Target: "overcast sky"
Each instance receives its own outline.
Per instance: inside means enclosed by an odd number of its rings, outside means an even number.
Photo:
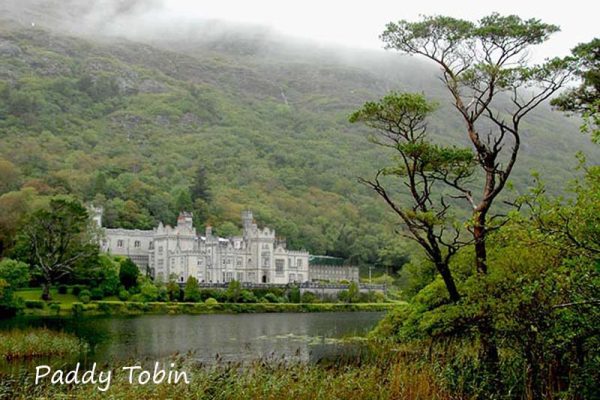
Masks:
[[[369,48],[381,48],[381,43],[378,37],[387,22],[401,19],[416,20],[421,14],[428,15],[439,14],[474,20],[495,11],[504,14],[516,14],[524,18],[538,18],[545,22],[556,24],[561,27],[561,32],[554,35],[549,42],[532,53],[536,60],[549,56],[568,54],[570,48],[581,42],[588,41],[599,35],[598,18],[600,7],[589,0],[578,0],[560,1],[552,0],[540,1],[516,0],[476,1],[456,0],[452,1],[430,0],[391,1],[387,0],[304,0],[300,1],[266,0],[225,0],[211,1],[189,0],[164,0],[166,8],[171,12],[185,18],[201,17],[263,25],[268,26],[283,34],[303,38],[310,38],[326,44],[341,44],[348,47]]]

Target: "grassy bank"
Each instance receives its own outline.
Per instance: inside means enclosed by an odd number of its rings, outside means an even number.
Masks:
[[[68,315],[129,315],[152,314],[176,314],[253,313],[302,312],[333,312],[356,311],[386,311],[391,309],[397,304],[393,303],[220,303],[212,304],[200,302],[196,303],[174,302],[125,302],[116,300],[112,301],[93,301],[87,304],[79,302],[62,303],[52,302],[45,302],[38,300],[28,300],[22,314],[37,316]]]
[[[187,372],[190,384],[170,384],[166,383],[141,385],[135,381],[131,385],[119,366],[113,366],[113,376],[109,391],[102,392],[92,385],[52,385],[44,380],[37,386],[32,379],[18,381],[4,380],[1,384],[0,391],[8,394],[13,399],[46,398],[126,399],[213,399],[217,400],[234,399],[247,400],[266,399],[326,400],[341,399],[392,399],[433,400],[460,399],[452,396],[436,383],[434,375],[428,366],[408,363],[398,358],[389,357],[350,365],[315,365],[260,362],[241,368],[237,365],[222,365],[206,368],[183,362],[174,369]],[[132,362],[122,365],[130,366],[139,364]]]
[[[62,356],[79,353],[87,350],[87,345],[75,336],[67,333],[53,331],[46,329],[34,329],[33,328],[25,331],[19,330],[8,331],[4,332],[0,331],[0,358],[8,359],[42,357],[53,356]]]

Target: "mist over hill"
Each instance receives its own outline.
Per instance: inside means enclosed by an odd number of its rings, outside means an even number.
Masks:
[[[469,144],[438,80],[436,68],[422,61],[388,52],[325,47],[312,42],[282,37],[272,30],[257,26],[240,26],[222,22],[175,19],[161,13],[160,1],[106,1],[89,3],[75,1],[9,0],[0,4],[0,157],[16,167],[19,178],[10,189],[16,191],[23,186],[35,188],[38,193],[72,193],[84,200],[105,206],[108,226],[150,228],[160,221],[171,224],[182,207],[196,211],[198,227],[209,221],[222,235],[236,231],[241,209],[253,209],[260,223],[274,226],[290,246],[361,261],[378,262],[398,240],[384,205],[368,190],[357,183],[357,176],[369,176],[389,158],[365,139],[368,131],[347,122],[348,115],[366,101],[378,99],[390,90],[422,92],[440,104],[429,125],[435,138],[445,143]],[[576,152],[583,151],[591,161],[600,159],[600,150],[589,146],[589,139],[578,132],[579,122],[543,106],[527,119],[520,159],[512,176],[516,188],[522,191],[530,184],[530,170],[539,170],[551,191],[560,192],[573,173]],[[194,188],[205,185],[211,196],[202,196]]]

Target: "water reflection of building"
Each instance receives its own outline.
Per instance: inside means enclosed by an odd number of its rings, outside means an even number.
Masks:
[[[255,222],[251,211],[243,211],[242,216],[242,236],[223,238],[213,235],[211,226],[206,226],[204,235],[199,235],[193,225],[192,213],[180,212],[176,227],[160,224],[152,230],[141,230],[105,228],[101,245],[102,251],[129,257],[144,271],[148,271],[157,281],[164,281],[173,276],[180,282],[185,282],[191,275],[201,282],[212,283],[229,282],[233,280],[251,283],[268,283],[285,284],[293,282],[305,282],[318,279],[336,282],[343,280],[358,281],[358,271],[357,267],[341,266],[309,266],[309,252],[286,249],[285,242],[276,238],[275,231],[267,227],[259,228]],[[95,222],[102,227],[102,208],[93,208]]]

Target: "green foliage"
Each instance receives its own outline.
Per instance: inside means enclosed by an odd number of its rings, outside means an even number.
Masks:
[[[295,286],[291,288],[290,289],[288,293],[289,302],[292,303],[300,303],[301,301],[301,292],[299,288]]]
[[[100,288],[92,288],[90,291],[90,299],[93,300],[100,300],[104,297],[104,293],[102,289]],[[81,298],[81,293],[80,296]]]
[[[92,293],[87,289],[82,289],[78,295],[78,299],[84,304],[86,304],[90,302]]]
[[[78,296],[82,290],[84,288],[80,285],[74,285],[72,288],[71,292],[74,296]]]
[[[159,290],[153,282],[149,280],[145,280],[140,286],[140,293],[142,302],[147,302],[156,301],[159,296]]]
[[[77,355],[84,353],[89,350],[89,346],[84,342],[73,335],[69,333],[49,331],[51,330],[37,328],[24,331],[18,330],[4,331],[0,333],[0,358],[11,360],[12,359],[38,357]]]
[[[197,302],[201,300],[201,294],[197,279],[191,275],[187,281],[184,288],[184,301],[189,302]]]
[[[252,291],[246,290],[241,290],[240,302],[245,303],[256,303],[258,300],[254,293]]]
[[[61,294],[67,294],[68,290],[68,287],[65,285],[59,285],[58,288],[58,293]]]
[[[262,298],[264,299],[270,303],[282,303],[281,298],[277,296],[273,293],[268,293]]]
[[[500,374],[504,390],[518,397],[532,392],[542,396],[562,390],[568,393],[567,397],[582,394],[592,397],[599,395],[593,382],[598,380],[597,336],[594,332],[600,321],[596,296],[600,283],[600,271],[597,267],[599,232],[596,228],[598,181],[597,168],[587,168],[585,179],[572,187],[577,197],[565,203],[545,196],[541,185],[534,187],[532,195],[521,200],[530,207],[529,214],[513,213],[510,221],[494,235],[489,248],[490,271],[484,278],[466,269],[458,268],[463,296],[460,303],[448,304],[440,279],[435,279],[422,288],[410,303],[389,313],[378,326],[375,336],[393,337],[397,341],[416,347],[421,343],[442,343],[453,342],[458,344],[449,350],[447,343],[442,345],[445,363],[439,367],[453,390],[468,390],[470,395],[488,395],[499,390],[492,377],[471,366],[481,365],[482,360],[477,350],[477,343],[481,338],[480,325],[487,316],[491,317],[494,340],[501,344]],[[466,249],[454,260],[458,265],[472,258],[472,252]]]
[[[212,298],[209,298],[205,300],[204,303],[209,306],[214,306],[219,304],[219,303],[216,299]]]
[[[301,298],[301,302],[304,303],[314,303],[318,302],[318,300],[317,296],[313,293],[309,291],[305,291],[302,295]]]
[[[169,281],[166,286],[168,300],[173,301],[179,301],[181,298],[181,289],[178,283],[174,280],[169,280]]]
[[[48,301],[50,287],[54,281],[70,275],[78,265],[96,262],[98,255],[98,247],[89,229],[89,222],[87,210],[79,201],[60,197],[52,197],[49,202],[48,207],[41,208],[33,212],[22,227],[17,246],[22,257],[30,261],[32,265],[42,278],[44,290],[43,298]]]
[[[228,285],[228,287],[226,293],[227,298],[229,302],[232,302],[236,303],[240,301],[242,289],[241,284],[239,281],[233,280]]]
[[[14,291],[8,282],[1,278],[0,279],[0,317],[7,317],[15,315],[18,310],[23,306],[19,301],[14,295]]]
[[[3,279],[5,281],[14,289],[25,287],[29,284],[30,278],[29,267],[26,263],[6,258],[0,261],[0,279]]]
[[[113,258],[105,254],[100,254],[95,265],[91,263],[80,266],[75,272],[73,279],[74,281],[85,282],[90,288],[98,288],[102,291],[104,296],[109,296],[117,294],[118,288],[120,284],[119,273],[120,263]]]
[[[37,309],[43,309],[45,306],[45,302],[41,300],[25,300],[25,304],[24,302],[26,308]]]
[[[125,301],[129,300],[130,296],[129,292],[127,290],[123,289],[120,289],[118,295],[119,300],[124,301]]]
[[[551,104],[563,111],[579,114],[584,117],[585,124],[581,127],[583,132],[591,132],[593,142],[600,143],[600,39],[596,38],[587,43],[582,43],[572,49],[572,53],[575,60],[574,72],[581,80],[581,84],[577,87],[562,93],[559,97],[552,99]]]
[[[350,283],[348,287],[348,295],[347,300],[349,303],[358,302],[359,298],[359,294],[360,294],[358,285],[355,281],[351,282]]]
[[[139,269],[135,263],[129,258],[124,258],[126,259],[121,260],[119,268],[119,280],[122,285],[128,290],[133,287],[137,286],[138,283]]]
[[[59,314],[61,310],[60,303],[52,302],[48,305],[49,309],[53,311],[55,315],[59,315]]]

